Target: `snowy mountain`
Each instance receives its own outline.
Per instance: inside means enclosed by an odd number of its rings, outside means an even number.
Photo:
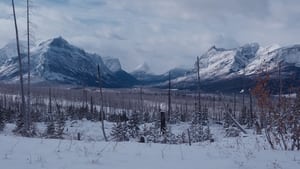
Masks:
[[[119,59],[111,57],[102,57],[102,59],[104,63],[110,71],[115,72],[121,71],[122,69],[121,64],[119,60]]]
[[[150,68],[147,63],[144,63],[140,65],[135,68],[131,73],[131,75],[135,77],[136,79],[141,80],[150,79],[156,76],[151,72]]]
[[[201,85],[203,90],[212,91],[239,91],[243,86],[248,89],[255,85],[257,77],[267,72],[271,75],[270,85],[272,89],[277,90],[278,86],[278,66],[281,61],[281,69],[284,86],[296,86],[300,86],[296,83],[300,78],[300,45],[289,46],[280,48],[278,45],[274,45],[266,47],[262,47],[255,43],[247,44],[238,48],[228,49],[216,48],[215,46],[211,47],[208,51],[199,57],[200,65],[200,69]],[[197,70],[194,68],[187,74],[172,80],[173,87],[178,88],[186,88],[195,89],[197,80]],[[157,87],[167,87],[167,81],[154,85]],[[285,88],[288,90],[288,87]]]
[[[146,85],[151,85],[161,83],[169,80],[169,73],[170,75],[170,80],[175,79],[178,77],[186,75],[189,70],[188,69],[180,68],[174,68],[162,74],[154,74],[152,73],[150,67],[148,66],[149,65],[145,63],[140,65],[130,74],[140,81],[141,84]]]
[[[163,88],[168,86],[169,73],[172,81],[172,88],[185,89],[183,88],[196,89],[197,76],[197,72],[196,68],[191,69],[175,68],[163,74],[157,75],[152,73],[150,67],[145,63],[138,66],[134,71],[129,74],[123,70],[119,60],[112,57],[102,57],[96,54],[90,54],[79,48],[70,44],[61,37],[47,40],[32,48],[32,60],[31,69],[32,79],[34,83],[47,83],[70,84],[88,86],[98,86],[97,73],[97,65],[100,64],[103,83],[105,87],[130,87],[140,84]],[[273,45],[266,47],[262,47],[255,43],[251,43],[240,47],[232,49],[224,49],[213,46],[209,50],[199,57],[200,65],[201,89],[208,91],[239,91],[243,88],[249,89],[255,85],[257,77],[268,72],[271,76],[270,84],[275,91],[278,86],[278,66],[281,62],[281,71],[284,85],[287,91],[289,86],[299,86],[296,81],[300,80],[300,45],[281,47],[277,45]],[[0,81],[11,82],[15,82],[19,80],[18,73],[18,66],[16,50],[16,44],[13,42],[0,49]],[[24,65],[24,70],[27,70],[26,54],[25,43],[21,42],[21,49]]]
[[[6,45],[2,48],[0,50],[0,65],[5,64],[3,63],[10,59],[11,59],[15,56],[17,56],[16,42],[14,41],[15,42],[11,42]],[[22,41],[20,43],[20,47],[21,53],[25,53],[26,51],[26,42]]]
[[[132,73],[132,74],[137,73],[142,73],[151,74],[151,71],[149,65],[147,63],[143,63],[143,64],[137,66]]]
[[[96,86],[98,85],[97,70],[98,63],[100,66],[102,77],[102,82],[105,87],[131,87],[137,81],[127,73],[122,71],[122,77],[117,73],[111,70],[113,68],[110,63],[107,67],[100,56],[96,54],[90,54],[79,48],[70,44],[64,39],[61,37],[57,38],[51,39],[41,43],[32,49],[31,64],[32,79],[34,83],[47,83],[70,84],[77,85]],[[16,46],[9,44],[0,50],[0,58],[2,62],[0,64],[0,81],[15,82],[19,79],[18,74],[18,64],[15,50]],[[22,53],[22,61],[26,63],[26,55]],[[24,70],[28,70],[25,63],[24,65]]]

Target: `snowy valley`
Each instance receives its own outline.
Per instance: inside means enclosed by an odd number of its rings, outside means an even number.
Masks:
[[[265,1],[217,0],[151,0],[94,0],[78,1],[64,0],[20,1],[0,1],[0,169],[193,169],[300,169],[300,57],[299,30],[300,0],[269,0]]]

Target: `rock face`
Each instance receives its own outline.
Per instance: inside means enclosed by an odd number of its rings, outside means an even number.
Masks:
[[[107,66],[99,55],[95,54],[90,54],[79,48],[70,44],[64,39],[61,37],[48,40],[40,44],[32,49],[31,64],[30,71],[31,69],[32,81],[34,83],[43,83],[66,84],[88,86],[97,86],[99,81],[97,75],[97,65],[100,65],[103,87],[130,87],[137,83],[136,79],[121,69],[121,65],[117,65],[110,64]],[[14,45],[8,45],[0,50],[0,80],[13,83],[18,81],[18,64],[15,50],[16,46]],[[22,53],[22,61],[26,64],[26,55]],[[25,64],[24,70],[28,70]],[[120,72],[122,73],[120,78]]]

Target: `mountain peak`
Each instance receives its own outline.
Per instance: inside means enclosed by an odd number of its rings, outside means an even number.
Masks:
[[[133,72],[137,72],[150,73],[150,68],[148,64],[144,62],[144,63],[136,67]]]
[[[208,51],[208,52],[219,51],[224,51],[226,49],[222,48],[218,48],[214,45],[210,47]]]
[[[108,68],[109,70],[113,72],[117,72],[121,70],[122,70],[121,64],[118,58],[115,58],[107,56],[106,57],[102,57],[102,59],[104,63]]]
[[[259,45],[258,43],[250,43],[246,44],[237,49],[238,55],[242,56],[240,57],[245,57],[246,59],[250,59],[255,57],[258,51],[260,46]]]
[[[249,43],[247,44],[246,44],[240,47],[239,49],[241,50],[245,50],[249,51],[254,52],[256,53],[260,46],[258,43]]]
[[[208,51],[215,50],[217,49],[215,45],[214,45],[210,47]]]
[[[49,45],[59,47],[63,47],[67,45],[69,45],[69,43],[62,37],[61,36],[51,39]]]

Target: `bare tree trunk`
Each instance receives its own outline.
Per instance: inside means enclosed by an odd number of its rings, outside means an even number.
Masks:
[[[144,107],[143,94],[143,88],[141,85],[140,90],[140,104],[139,108],[140,106],[139,110],[140,108],[140,113],[144,113]]]
[[[14,0],[12,0],[12,4],[14,20],[16,36],[17,50],[18,55],[19,69],[20,82],[21,94],[21,101],[22,99],[21,106],[21,112],[24,116],[23,118],[25,126],[25,131],[28,132],[29,127],[28,122],[26,110],[25,101],[24,92],[23,75],[22,59],[21,58],[20,47],[19,40],[18,29],[16,16]]]
[[[234,92],[234,100],[233,113],[234,118],[236,118],[236,94]]]
[[[29,0],[27,0],[27,49],[28,65],[28,81],[27,98],[27,115],[28,125],[30,128],[31,122],[31,107],[30,103],[31,99],[30,94],[31,90],[30,85],[31,81],[30,80],[31,76],[30,78],[30,27],[29,23],[30,19],[29,12]]]
[[[100,109],[101,118],[102,130],[105,141],[107,142],[108,140],[106,136],[104,124],[104,117],[103,102],[103,94],[102,89],[101,76],[100,67],[98,64],[98,73],[99,83],[101,102],[101,111]]]
[[[201,107],[201,99],[200,84],[200,79],[201,81],[200,76],[200,60],[198,56],[197,59],[197,75],[198,83],[197,87],[198,93],[198,110],[200,113],[202,108]]]
[[[191,146],[191,138],[189,129],[187,129],[188,137],[189,146]]]
[[[250,109],[250,127],[253,127],[254,121],[254,117],[255,119],[253,112],[253,105],[252,94],[251,93],[249,94],[250,98],[250,104],[249,102],[250,106],[249,105]]]
[[[171,105],[171,75],[169,71],[169,77],[168,92],[168,119],[166,120],[170,121],[171,115],[171,108],[172,110]]]
[[[281,70],[281,65],[282,61],[281,60],[278,64],[278,69],[279,83],[279,96],[278,105],[279,113],[281,113],[281,105],[282,99],[281,101],[282,95],[282,85]]]
[[[215,102],[216,100],[214,95],[213,98],[213,111],[214,117],[213,115],[215,121],[216,120],[217,120],[216,107]]]
[[[49,88],[49,93],[48,91],[49,99],[49,103],[48,108],[49,114],[50,112],[52,117],[52,99],[51,92],[51,88]]]
[[[165,113],[163,110],[161,113],[161,120],[160,118],[161,124],[161,133],[164,135],[166,132],[166,120]]]
[[[90,109],[91,117],[93,117],[94,111],[93,98],[93,96],[91,96],[90,99]]]

